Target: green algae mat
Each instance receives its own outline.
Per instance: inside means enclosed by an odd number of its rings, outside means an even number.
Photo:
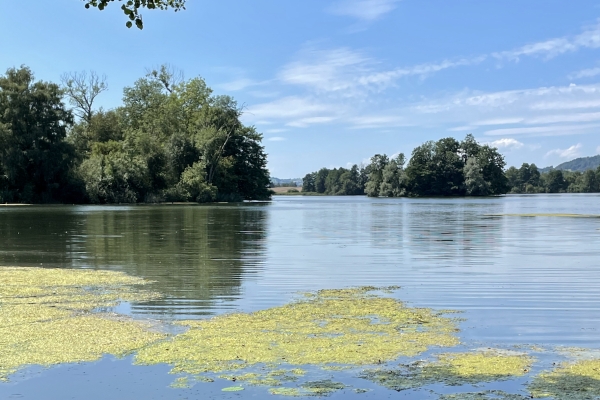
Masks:
[[[218,381],[229,383],[222,391],[238,392],[250,386],[263,386],[266,393],[278,396],[325,396],[341,390],[350,390],[356,394],[370,392],[375,387],[399,391],[425,389],[433,384],[456,389],[454,394],[439,394],[439,400],[464,399],[469,400],[542,398],[583,400],[600,398],[600,357],[568,357],[547,368],[528,352],[502,349],[467,349],[459,340],[459,320],[452,311],[410,307],[387,294],[396,287],[384,288],[366,287],[350,289],[326,290],[305,294],[295,301],[285,305],[251,313],[231,313],[204,320],[190,320],[174,323],[183,329],[183,333],[167,334],[160,330],[161,325],[112,313],[100,312],[123,301],[149,301],[161,295],[145,289],[147,281],[116,272],[105,271],[0,267],[0,380],[7,380],[17,371],[31,365],[48,366],[66,363],[97,361],[105,354],[120,356],[134,353],[136,365],[169,364],[175,375],[171,388],[178,390]],[[478,385],[515,380],[519,382],[518,394],[492,389],[473,392]]]

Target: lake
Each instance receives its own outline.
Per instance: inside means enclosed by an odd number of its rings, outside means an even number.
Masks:
[[[600,319],[600,219],[547,216],[526,217],[509,214],[575,214],[600,215],[600,195],[566,194],[558,195],[512,195],[495,198],[375,199],[363,197],[320,197],[278,196],[271,202],[205,205],[42,206],[0,207],[0,265],[112,270],[152,280],[151,288],[165,297],[144,303],[121,304],[115,311],[136,317],[169,321],[204,318],[234,311],[251,312],[284,304],[298,297],[298,292],[362,286],[401,286],[393,295],[411,306],[462,311],[459,337],[465,348],[537,346],[546,348],[575,347],[597,349]],[[261,398],[269,395],[263,388],[251,388],[239,393],[220,393],[223,383],[199,383],[188,389],[169,388],[174,378],[166,365],[149,367],[133,366],[130,357],[121,360],[108,356],[96,363],[63,365],[46,369],[32,367],[16,374],[8,383],[0,383],[0,398],[42,399],[47,398],[123,399],[136,398]],[[438,398],[428,390],[398,392],[371,385],[368,393],[334,393],[330,398]],[[508,382],[503,390],[516,390],[513,382]]]

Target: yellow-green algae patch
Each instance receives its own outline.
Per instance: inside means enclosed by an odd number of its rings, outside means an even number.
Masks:
[[[402,366],[396,369],[379,369],[364,371],[361,376],[385,387],[395,390],[411,389],[434,383],[441,383],[452,386],[510,379],[524,375],[528,372],[533,359],[527,355],[495,350],[460,353],[450,353],[438,355],[438,360],[434,362],[425,362],[421,361]]]
[[[579,400],[596,399],[600,398],[600,359],[592,359],[562,364],[552,371],[540,373],[528,387],[533,397],[538,398],[551,397],[557,400]]]
[[[272,394],[293,397],[308,396],[325,396],[342,389],[346,387],[344,384],[328,380],[322,380],[320,381],[315,381],[303,383],[300,387],[294,388],[285,387],[277,388],[272,388],[268,391]]]
[[[531,396],[527,396],[518,394],[512,394],[497,390],[491,390],[487,391],[468,393],[462,393],[442,395],[439,398],[439,400],[522,400],[529,399]]]
[[[0,380],[6,380],[10,374],[27,365],[49,366],[55,364],[98,360],[104,354],[125,355],[165,336],[152,331],[149,325],[123,317],[107,314],[93,313],[93,309],[115,305],[121,300],[147,300],[157,295],[140,289],[135,289],[133,285],[144,285],[145,281],[121,273],[104,271],[29,268],[0,267]]]
[[[173,372],[193,374],[230,372],[255,366],[266,366],[273,370],[279,365],[352,366],[375,364],[393,360],[400,356],[414,356],[423,352],[432,346],[455,347],[459,342],[456,336],[456,321],[424,308],[411,308],[394,299],[370,294],[375,288],[367,288],[321,291],[306,296],[301,300],[286,305],[248,314],[244,313],[229,314],[206,320],[180,322],[189,328],[186,332],[165,341],[159,342],[140,350],[136,357],[137,364],[150,364],[167,363],[173,365]],[[262,379],[278,379],[275,375],[263,374]]]
[[[600,218],[600,215],[590,214],[584,214],[562,213],[511,213],[507,214],[491,214],[488,216],[500,217],[504,217],[502,216],[509,217],[555,217],[578,218]]]

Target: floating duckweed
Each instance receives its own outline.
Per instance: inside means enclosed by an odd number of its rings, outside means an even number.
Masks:
[[[338,382],[334,382],[330,380],[323,380],[319,381],[306,382],[298,388],[291,388],[287,387],[273,388],[269,389],[270,394],[295,397],[306,396],[325,396],[342,389],[346,387],[344,384]]]
[[[207,320],[180,322],[191,329],[166,341],[156,343],[139,351],[135,359],[138,364],[168,363],[173,365],[173,372],[190,374],[215,373],[239,370],[259,364],[264,365],[355,365],[375,364],[395,359],[399,356],[414,356],[433,346],[454,346],[458,344],[455,320],[437,315],[430,309],[407,307],[395,299],[376,296],[368,293],[378,288],[367,288],[320,291],[299,301],[286,305],[249,314],[241,313],[220,316]]]
[[[244,388],[240,386],[234,386],[230,387],[226,387],[222,389],[221,390],[225,392],[233,392],[240,391],[244,390]]]
[[[7,380],[8,376],[26,365],[37,365],[48,366],[56,364],[99,360],[103,354],[125,355],[165,336],[152,331],[147,324],[111,314],[91,313],[94,309],[116,305],[121,300],[147,300],[158,296],[146,291],[134,289],[132,285],[144,285],[146,281],[115,272],[80,270],[0,267],[0,370],[0,380]]]
[[[296,388],[290,388],[285,387],[280,388],[270,388],[268,392],[274,395],[289,396],[296,397],[303,396],[304,394],[300,392],[300,390]]]
[[[318,381],[307,382],[301,385],[301,387],[310,393],[319,396],[327,395],[339,390],[344,389],[346,386],[343,384],[338,382],[334,382],[330,380],[322,380]]]
[[[370,391],[369,389],[355,388],[357,389],[353,389],[354,392],[358,394],[361,394],[366,393]]]
[[[175,380],[175,381],[171,383],[170,387],[177,389],[182,389],[191,387],[190,381],[188,377],[180,377]]]
[[[516,355],[506,352],[489,350],[469,353],[453,353],[438,355],[438,361],[429,363],[420,361],[391,370],[381,369],[372,370],[363,372],[361,376],[383,386],[395,390],[402,390],[415,388],[434,383],[443,383],[447,385],[455,385],[470,384],[508,379],[526,374],[533,360],[525,355]]]
[[[596,399],[600,397],[600,359],[584,360],[573,363],[567,363],[563,364],[551,372],[545,372],[538,375],[529,386],[529,390],[535,398],[551,397],[557,400],[579,400]]]
[[[472,393],[464,393],[441,395],[438,400],[523,400],[528,399],[531,397],[517,394],[510,394],[502,391],[496,390],[490,390],[488,391]]]

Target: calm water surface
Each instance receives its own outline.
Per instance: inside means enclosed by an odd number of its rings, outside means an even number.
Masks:
[[[475,347],[518,344],[560,345],[599,348],[600,317],[600,218],[512,217],[497,214],[524,213],[571,213],[600,215],[600,195],[536,195],[478,199],[370,199],[363,197],[275,197],[272,202],[201,206],[102,206],[0,207],[0,265],[105,269],[123,271],[155,281],[154,289],[166,294],[164,299],[147,304],[124,305],[117,310],[134,316],[167,319],[200,318],[234,310],[250,311],[285,304],[300,291],[368,285],[380,286],[397,285],[403,287],[395,295],[411,305],[464,311],[461,339]],[[0,398],[18,395],[27,399],[43,398],[48,389],[66,398],[144,398],[267,397],[265,389],[249,390],[240,395],[211,394],[198,385],[185,392],[166,388],[173,378],[165,373],[169,368],[132,367],[130,361],[105,359],[99,363],[38,371],[27,379],[0,385]],[[359,398],[399,397],[405,394],[383,390]],[[133,386],[126,376],[146,384]],[[71,389],[55,384],[67,380]]]

